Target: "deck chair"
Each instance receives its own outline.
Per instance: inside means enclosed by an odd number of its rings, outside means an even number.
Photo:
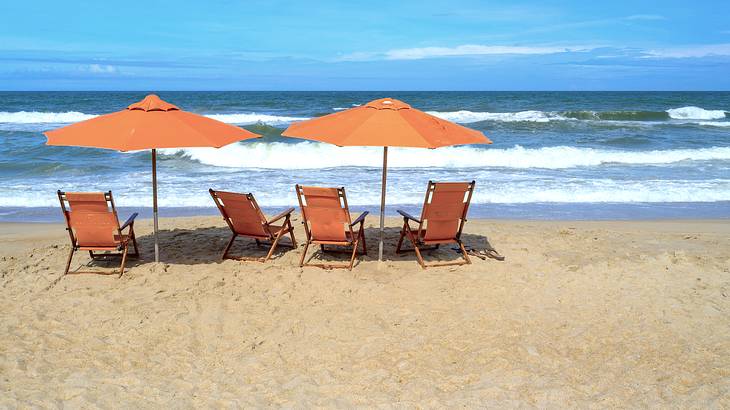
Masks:
[[[351,270],[358,252],[358,245],[362,243],[362,256],[367,254],[364,232],[364,222],[368,212],[364,212],[352,222],[344,188],[333,188],[311,187],[296,185],[296,191],[302,214],[305,231],[307,239],[300,261],[300,267],[307,266],[315,266],[328,269],[333,268],[346,268]],[[322,252],[328,251],[324,245],[346,246],[352,248],[349,264],[336,265],[332,264],[304,264],[309,244],[319,244]],[[357,231],[352,229],[359,224]]]
[[[430,266],[441,266],[471,264],[470,260],[460,238],[465,223],[470,202],[475,185],[475,180],[469,183],[463,182],[444,182],[438,183],[429,181],[420,219],[416,218],[401,210],[396,211],[404,218],[404,223],[396,249],[396,253],[408,251],[415,251],[419,263],[424,269]],[[464,261],[426,264],[421,254],[421,250],[434,249],[445,243],[457,243]],[[401,249],[405,237],[413,244],[413,249]],[[414,230],[410,225],[410,221],[417,223],[418,227]]]
[[[139,213],[133,213],[124,224],[120,226],[111,191],[105,192],[63,192],[59,190],[57,192],[72,246],[67,262],[64,275],[68,274],[74,253],[78,250],[87,250],[92,260],[98,257],[115,256],[121,256],[121,262],[119,272],[119,278],[123,275],[128,254],[130,241],[134,248],[134,253],[128,255],[137,258],[139,253],[134,230],[134,221]],[[106,253],[98,254],[94,252],[114,252],[118,253]],[[124,229],[128,229],[127,234],[123,233]]]
[[[267,220],[251,193],[245,194],[220,191],[208,189],[215,203],[232,232],[232,236],[225,248],[221,259],[232,259],[265,262],[269,260],[279,244],[295,248],[297,246],[290,218],[294,208],[290,208]],[[228,253],[238,235],[255,239],[257,246],[260,246],[262,241],[270,241],[271,245],[266,256],[257,258],[251,257],[230,257]],[[281,237],[290,234],[291,244],[280,243]],[[284,221],[274,225],[281,220]]]

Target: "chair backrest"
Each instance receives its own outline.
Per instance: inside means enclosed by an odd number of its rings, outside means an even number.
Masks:
[[[81,247],[116,247],[119,241],[115,239],[115,235],[120,235],[119,223],[111,192],[66,192],[58,191],[59,200],[67,223],[72,242]]]
[[[435,240],[458,239],[462,231],[475,185],[475,181],[469,182],[437,182],[429,181],[421,216],[418,235],[425,240]]]
[[[254,197],[251,193],[245,194],[221,191],[216,191],[209,189],[210,193],[220,212],[233,232],[241,235],[257,237],[269,237],[271,233],[265,228],[267,221],[263,213],[260,209]]]
[[[340,242],[348,241],[346,232],[350,232],[352,238],[351,220],[344,187],[337,188],[312,187],[296,185],[296,190],[306,231],[314,240]]]

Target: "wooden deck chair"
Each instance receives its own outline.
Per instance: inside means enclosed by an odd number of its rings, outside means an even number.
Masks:
[[[466,219],[469,206],[475,185],[475,181],[469,182],[444,182],[438,183],[429,181],[420,219],[416,218],[401,210],[396,211],[404,217],[404,223],[396,249],[396,253],[408,251],[415,251],[418,261],[422,268],[433,266],[441,266],[471,264],[470,260],[460,238]],[[460,247],[464,261],[441,263],[426,264],[421,254],[422,249],[436,249],[440,244],[455,243]],[[404,237],[408,239],[413,245],[414,249],[401,249]],[[417,223],[418,227],[414,230],[410,225],[410,221]]]
[[[307,239],[300,261],[300,267],[307,266],[315,266],[328,269],[333,268],[347,268],[351,270],[358,252],[358,245],[362,243],[362,256],[367,254],[364,232],[364,222],[368,212],[364,212],[352,222],[344,188],[333,188],[311,187],[296,185],[296,190],[302,214],[305,231]],[[336,265],[330,264],[304,264],[308,248],[311,243],[319,244],[322,252],[326,252],[325,245],[331,245],[351,247],[352,251],[349,264]],[[357,231],[352,229],[359,224]]]
[[[134,248],[134,253],[128,255],[132,257],[140,257],[134,231],[134,221],[138,214],[134,212],[125,223],[120,226],[111,191],[105,192],[63,192],[59,190],[57,193],[64,216],[72,246],[68,258],[64,275],[68,274],[74,253],[78,250],[87,250],[93,261],[96,257],[115,256],[122,256],[119,274],[120,278],[124,272],[130,241]],[[93,252],[109,252],[117,251],[117,253],[111,253],[96,254]],[[127,234],[123,233],[124,229],[128,229]]]
[[[215,203],[232,232],[232,236],[225,248],[221,259],[232,259],[265,262],[269,260],[280,243],[281,238],[286,235],[290,235],[291,244],[281,243],[281,245],[290,246],[294,248],[297,246],[290,217],[295,208],[290,208],[268,220],[259,207],[252,193],[245,194],[219,191],[208,189]],[[271,245],[266,256],[257,258],[247,257],[229,257],[228,253],[238,235],[255,239],[257,246],[261,246],[261,241],[270,241]],[[275,225],[273,224],[282,220],[284,221]]]

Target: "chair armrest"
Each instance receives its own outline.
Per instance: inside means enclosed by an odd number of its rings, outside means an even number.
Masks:
[[[296,208],[291,207],[286,210],[275,216],[269,220],[268,221],[269,224],[285,217],[290,215],[295,209]]]
[[[412,220],[418,223],[422,223],[420,222],[422,221],[414,217],[406,212],[402,210],[397,210],[397,212],[407,220]]]
[[[350,225],[350,227],[351,227],[359,223],[363,223],[365,219],[365,217],[370,213],[367,211],[365,211],[353,221]]]
[[[136,212],[131,215],[130,216],[124,224],[120,227],[120,231],[123,230],[129,226],[133,226],[135,219],[138,215],[138,213]]]

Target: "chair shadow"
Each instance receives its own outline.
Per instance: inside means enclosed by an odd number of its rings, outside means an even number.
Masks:
[[[384,234],[383,259],[389,261],[410,260],[417,264],[418,262],[412,245],[406,236],[403,240],[402,249],[402,253],[396,253],[396,249],[400,234],[401,228],[391,227],[384,227]],[[454,262],[462,259],[460,250],[455,242],[450,244],[444,244],[435,249],[420,250],[427,263],[438,262]],[[466,248],[483,249],[495,249],[486,236],[482,235],[466,233],[462,233],[461,239]],[[370,227],[365,229],[365,235],[368,246],[368,259],[377,260],[378,256],[378,249],[380,237],[380,227]],[[473,263],[476,257],[470,257]]]
[[[203,227],[205,228],[163,230],[159,231],[159,244],[162,261],[178,264],[194,265],[221,262],[223,250],[231,236],[230,230],[226,227]],[[111,275],[118,274],[120,257],[97,258],[92,261],[85,252],[76,252],[70,274],[88,274]],[[306,260],[311,263],[316,262],[339,264],[348,264],[352,248],[327,246],[328,252],[322,252],[319,246],[314,244],[309,247]],[[263,242],[259,247],[253,238],[237,237],[229,253],[231,257],[257,258],[266,256],[270,246],[270,242]],[[418,264],[414,252],[395,253],[401,229],[397,227],[385,227],[384,232],[384,248],[383,259],[387,261],[408,260]],[[125,270],[154,261],[154,237],[151,233],[136,237],[140,253],[139,258],[128,257]],[[427,262],[447,262],[462,259],[456,244],[445,244],[434,250],[424,250],[422,253]],[[367,227],[365,233],[368,255],[357,255],[354,268],[362,261],[376,261],[378,257],[378,247],[380,236],[380,229],[376,227]],[[288,236],[283,238],[269,261],[274,261],[289,252],[295,252],[292,263],[298,265],[305,239],[301,232],[297,232],[297,247],[285,246],[290,243]],[[464,233],[461,238],[466,248],[485,249],[495,249],[486,236],[474,234]],[[86,271],[87,268],[100,269],[113,269],[113,272],[105,271]],[[403,244],[405,249],[413,249],[406,237]],[[477,258],[472,257],[472,262]]]
[[[226,227],[204,227],[206,228],[159,230],[159,242],[161,259],[178,264],[207,264],[215,262],[221,262],[224,249],[231,237],[231,231]],[[261,241],[259,246],[253,238],[239,236],[235,240],[228,254],[229,258],[262,258],[266,256],[271,246],[271,241]],[[151,233],[137,238],[141,253],[140,264],[154,259],[154,237]],[[280,257],[286,252],[292,251],[289,236],[285,236],[280,241],[270,260],[274,260]]]

